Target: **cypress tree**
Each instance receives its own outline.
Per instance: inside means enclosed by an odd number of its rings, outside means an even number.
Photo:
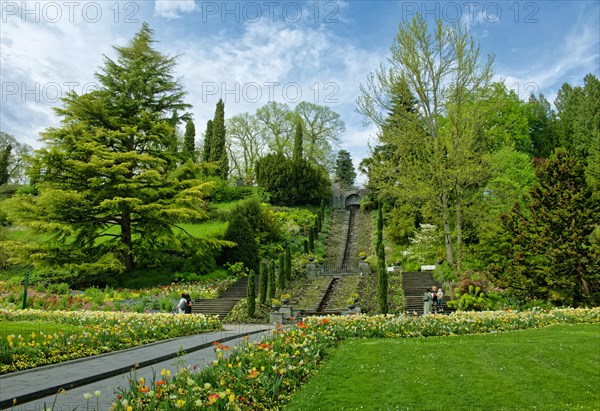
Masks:
[[[286,279],[288,283],[292,280],[292,267],[291,250],[289,245],[288,245],[285,250],[285,263]]]
[[[380,247],[383,242],[383,217],[382,204],[380,203],[378,212],[377,231],[377,236],[376,251],[378,251]]]
[[[284,253],[281,253],[279,257],[278,272],[278,288],[282,290],[286,287],[286,282],[285,261],[285,257]]]
[[[254,270],[250,270],[248,275],[247,298],[247,313],[250,318],[254,318],[255,314],[256,297],[255,288],[255,274]]]
[[[259,279],[259,301],[261,304],[265,304],[267,300],[268,282],[268,268],[266,260],[262,260],[260,264]]]
[[[302,124],[300,118],[296,118],[296,127],[294,139],[294,146],[292,159],[293,165],[297,165],[301,164],[303,147],[303,135]]]
[[[270,305],[271,299],[275,298],[276,290],[275,266],[275,263],[272,259],[269,263],[268,287],[267,300]]]
[[[314,250],[314,228],[312,227],[310,227],[309,232],[308,247],[310,252],[313,252]]]
[[[314,228],[313,226],[315,240],[317,240],[319,235],[319,221],[317,216],[315,216],[314,223]]]
[[[211,140],[210,157],[208,161],[218,163],[217,175],[224,180],[228,179],[229,170],[229,166],[226,148],[225,112],[223,99],[219,99],[216,107],[215,116],[213,120]]]
[[[388,275],[386,267],[385,258],[385,250],[382,242],[378,250],[378,299],[380,312],[383,314],[388,314],[388,300],[387,296],[388,292]]]
[[[308,254],[309,252],[309,244],[308,240],[305,239],[303,242],[303,246],[304,254]]]
[[[209,162],[211,158],[212,135],[213,126],[213,122],[212,120],[208,120],[204,139],[204,143],[202,159],[203,162]]]
[[[192,120],[188,120],[186,124],[186,128],[184,136],[183,148],[182,152],[183,161],[190,159],[194,162],[196,162],[195,137],[196,133],[194,124]]]

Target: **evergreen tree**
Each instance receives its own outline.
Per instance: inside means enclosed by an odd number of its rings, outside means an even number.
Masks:
[[[267,299],[267,303],[270,304],[272,299],[275,298],[277,288],[275,272],[275,263],[272,259],[269,263],[268,287]]]
[[[388,276],[385,259],[385,250],[383,242],[378,249],[378,295],[379,309],[382,314],[388,314]]]
[[[286,286],[286,282],[285,261],[285,254],[281,253],[279,257],[278,272],[278,288],[283,290]]]
[[[10,175],[10,171],[9,171],[12,146],[11,144],[7,144],[4,148],[0,154],[0,185],[4,185],[9,181]]]
[[[15,196],[10,218],[21,226],[28,226],[46,234],[49,240],[42,244],[25,244],[26,261],[39,265],[52,265],[90,274],[133,270],[136,263],[157,265],[168,254],[181,251],[184,232],[176,224],[183,219],[199,219],[207,217],[199,205],[206,187],[200,180],[182,180],[170,178],[179,162],[177,137],[171,121],[173,111],[190,108],[184,101],[185,92],[174,76],[176,59],[163,55],[152,48],[152,31],[146,23],[126,46],[115,47],[116,60],[106,57],[104,65],[97,74],[98,88],[83,96],[71,91],[62,101],[64,106],[55,110],[62,119],[61,127],[48,129],[41,135],[45,145],[32,159],[31,180],[36,182],[37,196],[25,195]],[[192,236],[186,236],[185,241],[196,241]]]
[[[257,270],[259,263],[258,258],[259,252],[259,248],[254,230],[246,218],[239,213],[233,213],[224,236],[224,240],[231,241],[237,245],[223,250],[223,255],[226,262],[232,263],[241,262],[250,269]]]
[[[303,150],[303,133],[301,120],[298,118],[295,125],[296,129],[294,139],[294,146],[292,160],[293,164],[300,164],[302,159]]]
[[[554,128],[554,114],[549,103],[542,93],[537,97],[532,93],[526,106],[527,110],[527,117],[529,128],[530,139],[533,147],[533,156],[538,157],[545,158],[549,157],[557,146],[557,137]]]
[[[291,250],[289,245],[288,245],[285,250],[285,263],[286,279],[288,283],[291,282],[292,278],[292,265]]]
[[[313,252],[314,250],[314,227],[310,227],[309,229],[308,248],[310,252]]]
[[[303,249],[305,254],[308,254],[309,252],[309,241],[305,239],[303,242]]]
[[[211,161],[212,134],[213,132],[213,120],[208,120],[204,138],[204,142],[202,160],[203,162],[207,162]]]
[[[343,186],[350,187],[354,185],[356,177],[356,172],[353,165],[350,153],[345,150],[340,150],[337,157],[336,162],[336,166],[335,173],[334,182],[340,182]]]
[[[586,185],[584,168],[575,157],[560,148],[536,172],[539,183],[531,189],[527,213],[522,212],[517,202],[512,212],[504,217],[503,223],[508,239],[508,265],[499,277],[515,294],[525,298],[535,297],[547,299],[558,305],[590,303],[596,304],[597,294],[600,290],[600,244],[593,237],[593,232],[600,223],[600,203],[591,194],[590,188]]]
[[[247,297],[247,313],[250,318],[254,318],[255,314],[256,303],[255,280],[255,274],[254,270],[250,270],[248,274]]]
[[[318,204],[321,199],[331,196],[331,185],[329,177],[324,169],[303,159],[296,163],[289,159],[282,153],[270,153],[256,162],[256,180],[259,186],[269,193],[272,204],[290,206],[302,204]]]
[[[224,180],[227,180],[229,172],[229,165],[226,147],[225,113],[223,100],[220,98],[217,104],[212,126],[210,154],[209,162],[215,162],[218,166],[217,171],[217,175]]]
[[[268,278],[269,274],[267,262],[266,260],[262,260],[260,264],[259,279],[259,301],[261,304],[265,304],[267,300],[268,282]]]
[[[196,162],[195,134],[196,134],[195,130],[195,126],[192,120],[188,120],[186,124],[186,128],[184,136],[183,149],[182,157],[184,161],[190,159],[194,162]]]
[[[315,216],[313,229],[314,235],[314,239],[317,240],[319,235],[319,221],[317,216]]]
[[[384,225],[383,214],[383,206],[380,202],[378,211],[377,230],[377,235],[376,250],[378,251],[381,246],[383,242],[383,229]]]

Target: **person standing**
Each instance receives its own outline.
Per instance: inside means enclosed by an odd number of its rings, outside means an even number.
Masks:
[[[443,297],[444,295],[442,287],[441,289],[440,287],[437,293],[437,301],[438,307],[440,311],[443,311]]]
[[[423,311],[423,315],[427,314],[431,312],[431,294],[430,289],[425,289],[425,291],[423,295],[423,305],[424,303]]]

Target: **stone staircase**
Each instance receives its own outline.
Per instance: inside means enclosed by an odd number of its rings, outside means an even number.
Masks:
[[[403,272],[403,287],[406,303],[406,310],[409,314],[415,312],[419,315],[423,315],[423,295],[426,289],[433,287],[431,286],[444,287],[441,283],[434,280],[432,271],[422,271],[418,272]],[[444,290],[445,294],[443,306],[443,313],[446,314],[455,311],[447,307],[445,303],[448,297],[448,292]]]
[[[196,314],[217,315],[220,320],[224,319],[232,309],[241,299],[246,298],[247,293],[248,277],[243,277],[230,286],[225,292],[215,299],[199,299],[192,302],[192,314]],[[257,289],[258,291],[258,281],[256,281]]]

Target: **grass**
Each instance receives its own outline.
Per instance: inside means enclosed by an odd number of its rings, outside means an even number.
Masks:
[[[341,345],[323,367],[293,398],[285,410],[443,410],[558,410],[573,409],[600,410],[600,367],[600,324],[581,324],[577,325],[561,325],[523,331],[468,336],[410,339],[386,339],[350,340]]]
[[[40,330],[47,334],[53,334],[61,331],[64,333],[72,333],[76,331],[83,330],[83,327],[78,327],[70,325],[58,324],[47,322],[11,321],[0,321],[0,339],[4,339],[9,335],[29,335],[33,333],[39,334]]]
[[[197,224],[185,223],[179,225],[184,229],[191,235],[197,238],[222,237],[226,231],[228,223],[221,221],[212,220]]]

